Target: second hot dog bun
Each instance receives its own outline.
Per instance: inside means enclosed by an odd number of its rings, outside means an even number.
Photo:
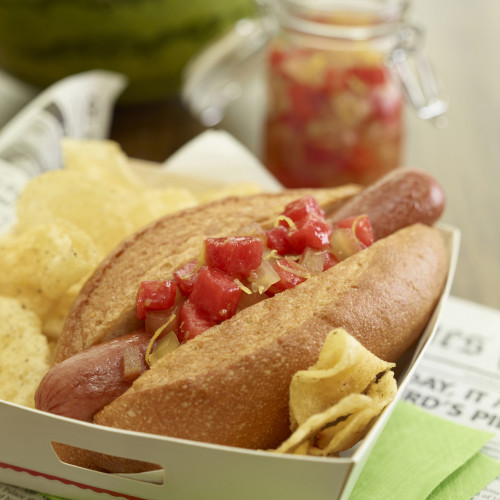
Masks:
[[[401,230],[353,256],[315,278],[242,311],[235,316],[185,344],[163,358],[137,380],[130,389],[96,415],[93,420],[98,424],[214,443],[251,448],[274,448],[288,436],[288,386],[293,374],[314,364],[328,332],[337,327],[343,327],[380,358],[394,361],[413,344],[425,327],[443,288],[448,268],[447,251],[441,234],[437,229],[418,224]]]

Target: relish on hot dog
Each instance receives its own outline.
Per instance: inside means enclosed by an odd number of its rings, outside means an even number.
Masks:
[[[287,389],[293,374],[314,364],[326,334],[334,327],[343,327],[375,354],[386,360],[396,360],[419,337],[440,295],[446,276],[447,253],[440,232],[420,223],[431,224],[440,216],[445,202],[440,188],[431,177],[417,170],[403,169],[381,180],[377,185],[354,196],[356,189],[292,192],[228,200],[163,219],[122,244],[92,276],[72,309],[56,352],[56,364],[42,382],[36,396],[38,408],[107,425],[203,441],[252,448],[274,448],[288,436]],[[97,402],[85,380],[105,364],[112,373],[98,391],[110,395]],[[161,254],[162,237],[178,243],[175,256]],[[100,305],[107,313],[96,317],[95,307],[107,293],[111,300]],[[94,457],[101,469],[115,470],[105,457]],[[120,341],[124,338],[121,353],[115,353]],[[91,400],[84,411],[76,409]],[[334,206],[332,213],[324,213],[329,206]],[[346,194],[349,199],[339,207]],[[139,326],[139,332],[127,334]]]
[[[208,329],[234,316],[237,311],[267,297],[271,297],[331,268],[340,261],[371,245],[374,241],[370,220],[367,215],[354,216],[340,221],[333,226],[326,219],[325,214],[314,197],[310,195],[291,202],[277,219],[273,228],[265,230],[257,224],[244,228],[233,236],[206,239],[199,259],[190,262],[174,272],[171,280],[149,280],[141,282],[137,296],[137,318],[145,321],[145,327],[152,337],[163,326],[168,330],[175,333],[177,340],[181,343],[194,338]]]

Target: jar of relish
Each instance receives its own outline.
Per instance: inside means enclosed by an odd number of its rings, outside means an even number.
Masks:
[[[266,166],[285,187],[325,187],[353,182],[365,185],[402,164],[404,145],[404,94],[408,92],[422,114],[437,116],[444,112],[446,104],[436,93],[424,102],[424,91],[428,84],[436,84],[420,45],[420,31],[404,22],[406,3],[392,1],[272,0],[265,4],[276,23],[276,29],[267,46],[267,115],[265,120],[263,142],[263,159]],[[418,74],[409,66],[416,63]]]
[[[185,103],[204,125],[213,126],[223,122],[226,107],[234,98],[241,99],[246,82],[257,77],[263,82],[257,87],[265,92],[251,95],[243,112],[237,114],[239,130],[248,123],[259,123],[261,137],[261,159],[274,176],[286,187],[328,187],[352,182],[367,185],[404,162],[405,138],[404,111],[408,102],[421,119],[439,119],[447,109],[447,101],[441,84],[434,74],[423,47],[423,30],[405,21],[409,0],[256,0],[260,15],[257,19],[240,21],[226,37],[217,41],[194,59],[188,67],[182,95]],[[260,114],[257,119],[249,114]]]

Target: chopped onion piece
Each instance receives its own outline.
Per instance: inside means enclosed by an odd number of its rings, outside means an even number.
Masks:
[[[169,324],[174,320],[176,316],[175,314],[176,313],[172,314],[168,321],[155,332],[150,341],[147,348],[145,355],[145,360],[149,367],[150,365],[151,367],[150,355],[154,342],[162,333]]]
[[[268,290],[272,285],[280,280],[280,276],[268,260],[262,260],[261,265],[249,273],[248,280],[251,284],[252,290],[261,294]]]
[[[351,228],[335,228],[330,239],[331,250],[335,257],[340,261],[344,260],[362,249],[359,241],[353,232]]]
[[[150,363],[153,364],[165,355],[170,352],[174,351],[180,344],[177,336],[174,331],[170,331],[163,337],[156,347],[154,351],[150,354],[149,359]]]
[[[318,275],[323,272],[324,266],[326,260],[326,256],[325,252],[315,250],[309,247],[305,249],[300,260],[299,259],[299,264],[306,268],[313,275]]]
[[[130,381],[134,380],[141,374],[142,370],[142,364],[141,353],[138,345],[127,345],[123,351],[123,376],[125,380]]]

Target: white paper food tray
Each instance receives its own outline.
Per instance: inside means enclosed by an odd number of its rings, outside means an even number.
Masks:
[[[11,484],[72,499],[135,498],[157,500],[171,499],[180,500],[209,499],[226,500],[253,500],[257,499],[288,500],[347,500],[376,440],[393,410],[395,401],[386,408],[366,437],[352,453],[342,458],[305,457],[231,448],[102,427],[45,413],[0,401],[0,481]],[[163,471],[123,476],[101,473],[62,463],[53,450],[50,442],[60,442],[109,454],[161,464]],[[419,343],[398,365],[398,399],[435,331],[445,302],[449,293],[457,258],[460,235],[458,230],[449,226],[440,226],[447,243],[450,256],[450,269],[444,293]]]

